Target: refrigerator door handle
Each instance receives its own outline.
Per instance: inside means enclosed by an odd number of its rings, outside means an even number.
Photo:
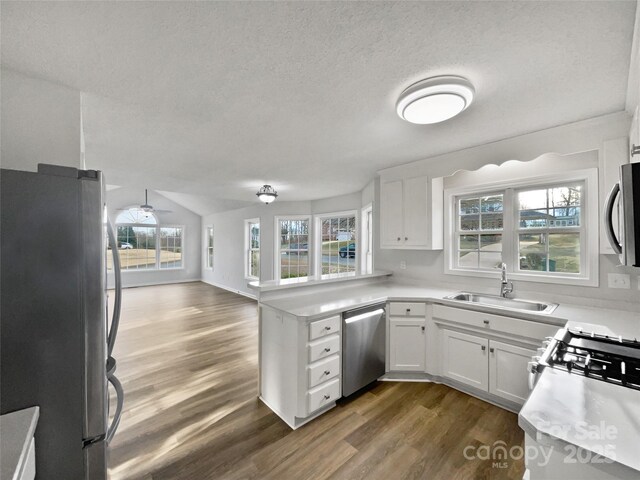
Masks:
[[[605,216],[605,231],[612,248],[618,254],[622,254],[622,246],[616,236],[613,225],[613,212],[615,200],[620,192],[620,184],[616,183],[609,194],[606,201],[604,214]]]
[[[117,404],[115,413],[106,433],[105,441],[108,445],[115,434],[120,422],[121,418],[124,400],[124,394],[122,386],[119,380],[114,376],[112,375],[108,377],[108,381],[112,384],[116,392]]]
[[[108,331],[107,343],[108,347],[108,356],[111,356],[114,347],[120,320],[121,304],[122,291],[121,278],[121,267],[117,241],[111,222],[107,221],[107,227],[109,242],[112,253],[114,273],[115,291],[113,315],[110,327]]]

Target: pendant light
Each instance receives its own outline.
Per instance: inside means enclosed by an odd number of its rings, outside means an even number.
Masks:
[[[397,103],[397,114],[404,120],[417,124],[432,124],[441,122],[456,116],[467,108],[472,103],[475,92],[473,85],[466,79],[462,77],[449,75],[428,78],[408,87],[401,95]]]
[[[266,204],[270,204],[275,200],[278,195],[271,185],[265,185],[260,188],[256,194],[261,201]]]

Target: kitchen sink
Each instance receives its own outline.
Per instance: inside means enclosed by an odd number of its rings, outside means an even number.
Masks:
[[[481,294],[466,292],[461,292],[444,297],[445,299],[480,305],[502,308],[512,310],[534,312],[545,314],[551,314],[558,306],[558,304],[552,303],[546,303],[515,298],[506,298],[495,295]]]

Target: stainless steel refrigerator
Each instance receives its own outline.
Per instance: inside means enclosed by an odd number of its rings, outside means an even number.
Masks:
[[[101,172],[49,165],[38,165],[38,173],[1,169],[0,174],[0,246],[1,252],[0,299],[0,413],[6,413],[36,405],[40,406],[40,418],[35,432],[37,479],[107,479],[107,445],[119,423],[123,399],[122,387],[115,376],[115,361],[111,356],[117,331],[121,294],[117,246],[106,216],[104,181]],[[113,312],[108,312],[106,284],[107,245],[112,247],[117,287],[115,291]],[[115,388],[117,401],[113,413],[109,415],[109,382]]]

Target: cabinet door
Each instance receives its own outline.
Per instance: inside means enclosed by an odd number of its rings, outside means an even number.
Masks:
[[[408,178],[404,182],[404,235],[403,239],[406,246],[427,246],[428,241],[427,214],[427,177]]]
[[[525,348],[491,340],[489,344],[489,392],[495,395],[523,405],[529,394],[527,364],[535,353],[535,350]]]
[[[404,243],[403,222],[403,182],[399,180],[397,181],[386,182],[381,184],[381,245],[384,247],[395,247]]]
[[[443,369],[443,376],[482,390],[488,391],[488,339],[471,335],[443,329],[443,357],[442,361]]]
[[[394,320],[392,316],[390,323],[390,371],[424,371],[426,358],[426,345],[425,324],[424,320]]]

